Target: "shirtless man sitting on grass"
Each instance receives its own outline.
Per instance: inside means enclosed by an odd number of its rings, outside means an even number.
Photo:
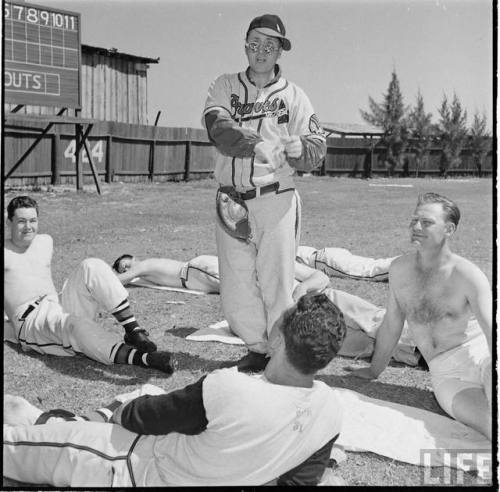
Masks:
[[[147,332],[139,326],[128,300],[128,293],[105,262],[96,258],[88,258],[82,261],[66,280],[59,297],[52,278],[51,266],[53,254],[53,238],[47,234],[38,234],[39,210],[37,202],[29,196],[19,196],[12,199],[7,206],[7,221],[11,237],[4,240],[4,309],[11,323],[4,323],[3,341],[21,345],[22,350],[61,356],[72,356],[79,353],[104,364],[127,364],[157,369],[169,373],[173,372],[169,352],[157,351],[156,345],[147,337]],[[97,321],[100,311],[108,311],[125,330],[124,340],[116,333],[105,330]]]
[[[410,223],[411,242],[417,247],[415,252],[401,256],[392,262],[389,273],[389,294],[386,318],[377,333],[374,353],[369,367],[359,368],[348,368],[355,376],[366,379],[375,379],[387,366],[406,319],[412,337],[429,367],[433,389],[438,403],[453,418],[475,429],[491,439],[492,415],[491,411],[492,377],[491,357],[492,351],[492,292],[487,278],[476,265],[451,251],[449,242],[459,224],[460,212],[456,204],[445,197],[434,193],[427,193],[420,196]],[[472,315],[476,321],[471,322]]]

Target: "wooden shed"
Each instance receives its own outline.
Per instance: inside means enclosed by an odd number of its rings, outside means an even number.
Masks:
[[[81,85],[81,110],[76,115],[74,110],[68,109],[67,115],[100,120],[143,125],[152,124],[147,117],[147,74],[150,64],[159,62],[159,58],[152,58],[123,53],[114,48],[108,49],[82,44]],[[45,115],[56,114],[60,108],[27,105],[18,110],[16,114]],[[9,112],[15,108],[15,104],[5,104],[5,111]]]

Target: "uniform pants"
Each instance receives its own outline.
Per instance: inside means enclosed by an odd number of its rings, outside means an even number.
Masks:
[[[112,364],[116,349],[122,340],[120,335],[106,330],[97,322],[97,314],[103,310],[109,311],[117,307],[129,294],[108,265],[100,259],[91,258],[83,261],[64,283],[60,304],[56,295],[46,296],[25,319],[20,319],[30,303],[26,303],[18,308],[13,323],[14,329],[4,333],[4,340],[21,344],[23,350],[33,350],[43,354],[69,356],[82,353],[92,359],[105,364]]]
[[[282,193],[264,195],[245,202],[247,206],[252,237],[248,244],[231,236],[217,223],[216,228],[216,239],[219,262],[220,290],[223,311],[231,329],[244,341],[250,350],[262,353],[267,353],[267,338],[275,322],[287,308],[293,305],[292,293],[295,269],[295,257],[300,235],[300,198],[295,190]]]
[[[200,255],[187,262],[183,267],[180,275],[182,285],[188,289],[197,290],[208,293],[219,293],[220,289],[218,262],[217,257],[208,255]]]
[[[308,246],[299,246],[297,255],[299,260],[311,267],[322,271],[330,277],[335,277],[348,278],[371,281],[384,281],[388,279],[388,273],[390,265],[396,257],[386,258],[373,258],[355,255],[348,250],[343,248],[325,248],[317,250]]]
[[[4,440],[3,447],[3,475],[8,478],[27,483],[52,485],[58,487],[106,487],[117,486],[128,487],[136,485],[133,470],[134,463],[138,458],[132,453],[140,436],[116,424],[88,422],[58,422],[41,425],[13,426],[4,424],[3,429]]]
[[[147,470],[156,468],[149,465],[153,462],[155,436],[140,436],[116,424],[92,422],[65,422],[62,418],[52,417],[47,424],[39,425],[16,426],[4,425],[3,462],[3,472],[6,477],[23,482],[37,484],[45,484],[61,487],[93,486],[98,487],[130,487],[134,486],[163,485],[158,478],[153,484]],[[152,395],[165,394],[164,390],[154,385],[146,384],[131,392],[115,396],[114,399],[123,403],[147,394]]]
[[[328,288],[324,292],[330,299],[343,313],[347,328],[347,332],[342,346],[339,351],[339,355],[354,357],[367,357],[372,354],[374,347],[374,342],[379,328],[385,316],[386,310],[375,305],[357,296],[336,289]],[[417,365],[419,356],[415,353],[416,346],[411,336],[406,322],[405,323],[399,341],[392,355],[394,360],[413,366]]]

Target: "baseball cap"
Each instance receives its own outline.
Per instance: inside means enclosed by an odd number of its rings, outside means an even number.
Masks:
[[[291,49],[291,42],[285,37],[286,33],[285,27],[279,16],[272,14],[264,14],[264,15],[254,18],[251,22],[247,31],[247,36],[250,31],[254,29],[263,34],[269,36],[280,38],[282,42],[283,50],[288,51]]]

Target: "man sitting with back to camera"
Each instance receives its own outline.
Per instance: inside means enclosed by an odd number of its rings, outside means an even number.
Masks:
[[[328,463],[333,445],[341,430],[341,403],[336,391],[313,377],[333,359],[341,346],[346,330],[342,312],[323,294],[304,296],[276,322],[270,336],[270,359],[263,374],[249,374],[238,371],[236,367],[216,370],[182,389],[166,394],[144,395],[134,399],[120,397],[98,413],[100,421],[77,421],[83,419],[67,412],[65,418],[74,422],[60,422],[61,411],[42,412],[23,399],[6,395],[4,409],[3,476],[27,483],[48,484],[60,487],[75,486],[153,486],[282,485],[317,485]]]

